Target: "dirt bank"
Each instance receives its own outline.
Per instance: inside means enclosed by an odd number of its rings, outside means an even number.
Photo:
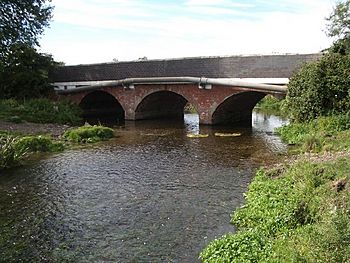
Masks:
[[[66,125],[54,124],[42,124],[26,122],[20,123],[14,123],[1,120],[0,121],[0,131],[3,131],[19,133],[25,135],[29,135],[48,134],[52,135],[54,137],[58,137],[63,134],[65,130],[67,130],[70,126]]]

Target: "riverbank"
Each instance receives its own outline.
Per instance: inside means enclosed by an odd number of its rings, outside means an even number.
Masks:
[[[228,234],[219,239],[212,241],[202,252],[200,257],[203,262],[336,262],[348,262],[350,255],[350,201],[350,130],[348,125],[349,114],[340,116],[324,117],[307,124],[292,124],[278,130],[283,140],[292,144],[291,149],[284,161],[272,167],[259,170],[250,185],[246,197],[246,204],[234,212],[231,221],[236,227],[237,232],[233,234]]]
[[[65,131],[71,127],[70,125],[58,124],[51,123],[47,124],[39,123],[28,122],[26,121],[19,123],[15,123],[3,120],[0,119],[0,131],[7,132],[12,134],[33,135],[49,135],[55,138],[62,136]]]

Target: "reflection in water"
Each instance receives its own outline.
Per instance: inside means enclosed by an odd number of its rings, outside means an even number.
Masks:
[[[35,164],[7,171],[0,178],[0,257],[3,262],[195,262],[199,252],[210,240],[235,229],[229,224],[231,212],[243,202],[243,194],[256,168],[275,161],[275,152],[285,151],[284,145],[272,134],[273,127],[284,122],[276,117],[269,117],[265,120],[262,114],[254,114],[254,124],[252,129],[199,127],[197,115],[185,115],[185,122],[171,123],[153,121],[127,122],[125,126],[117,130],[119,137],[111,141],[65,152],[41,161]],[[242,132],[242,137],[215,137],[214,132]],[[187,138],[186,133],[208,133],[210,137],[198,139]]]

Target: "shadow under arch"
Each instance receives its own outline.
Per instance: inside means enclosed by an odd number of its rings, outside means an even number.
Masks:
[[[184,108],[188,101],[183,96],[171,91],[158,91],[148,95],[140,102],[136,108],[135,113],[135,120],[156,119],[166,118],[177,119],[183,118],[184,114]]]
[[[125,116],[125,112],[123,108],[119,102],[114,96],[107,92],[103,91],[94,91],[87,94],[81,101],[79,105],[83,112],[82,116],[84,120],[91,124],[99,124],[97,123],[106,124],[120,124],[124,122]]]
[[[252,123],[252,112],[255,106],[260,100],[266,96],[266,94],[261,92],[252,91],[248,91],[232,95],[223,101],[216,109],[212,115],[212,125],[238,125],[247,127],[251,127]]]

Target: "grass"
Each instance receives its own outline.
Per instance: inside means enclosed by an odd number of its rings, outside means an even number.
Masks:
[[[0,118],[16,123],[20,123],[26,121],[37,123],[51,123],[68,124],[75,125],[80,123],[83,121],[80,117],[81,111],[77,105],[64,101],[58,102],[54,102],[48,99],[40,98],[42,99],[32,99],[25,101],[21,102],[13,99],[0,100]]]
[[[28,152],[24,149],[16,149],[16,145],[18,141],[19,140],[15,137],[10,136],[6,135],[0,135],[0,170],[18,165],[23,158],[24,158],[27,153]]]
[[[104,140],[107,140],[114,137],[114,130],[110,128],[98,125],[93,125],[95,126],[84,126],[77,128],[71,129],[66,131],[63,136],[65,138],[69,141],[77,143],[89,143],[96,142]]]
[[[350,149],[350,113],[346,113],[348,114],[323,117],[319,117],[319,118],[307,123],[293,123],[277,129],[277,132],[281,137],[283,141],[289,144],[295,144],[299,146],[297,149],[301,152],[312,152],[335,151],[341,151]]]
[[[249,187],[246,197],[246,205],[236,210],[232,217],[232,222],[237,228],[237,233],[226,235],[219,239],[212,241],[200,256],[203,262],[335,262],[349,262],[350,254],[350,199],[350,173],[350,160],[345,158],[326,163],[317,163],[301,162],[275,170],[260,170]]]

